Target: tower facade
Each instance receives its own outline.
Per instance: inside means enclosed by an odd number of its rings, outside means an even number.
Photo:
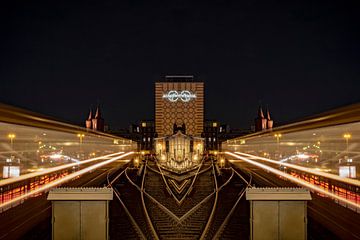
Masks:
[[[93,118],[92,110],[90,109],[89,115],[85,122],[85,125],[86,129],[91,130],[101,131],[103,132],[105,128],[104,120],[101,115],[101,111],[99,105],[96,110],[95,116]]]
[[[266,115],[267,125],[267,129],[272,129],[273,127],[273,120],[271,119],[269,110],[267,107]]]
[[[92,126],[93,130],[100,131],[104,131],[104,120],[101,115],[100,107],[98,105],[95,116],[92,120]]]
[[[267,116],[265,117],[261,106],[259,106],[257,118],[255,118],[255,131],[262,131],[267,129],[271,129],[273,126],[273,122],[270,118],[270,114],[267,108]]]
[[[175,127],[182,127],[186,128],[186,134],[194,136],[200,136],[203,131],[204,113],[204,82],[194,81],[193,76],[166,76],[164,81],[155,82],[155,127],[159,137],[168,136],[172,135]]]
[[[87,129],[92,129],[92,110],[90,109],[89,115],[87,120],[85,121],[85,125]]]

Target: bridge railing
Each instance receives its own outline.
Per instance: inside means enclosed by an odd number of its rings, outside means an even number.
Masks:
[[[0,105],[0,204],[4,203],[18,196],[31,191],[43,185],[82,169],[89,166],[115,157],[122,153],[133,151],[136,147],[136,143],[130,140],[100,132],[90,131],[84,128],[69,124],[60,122],[50,118],[24,110],[1,104]]]
[[[235,153],[243,157],[263,163],[299,178],[320,186],[323,188],[342,196],[360,205],[360,104],[355,104],[350,106],[334,110],[297,123],[291,124],[276,128],[271,131],[259,132],[245,136],[229,140],[223,143],[222,147],[223,151]]]
[[[272,159],[280,162],[293,164],[310,168],[314,170],[333,174],[343,178],[360,179],[360,103],[339,109],[296,123],[276,128],[271,131],[260,132],[234,139],[229,140],[222,145],[223,150],[250,154],[265,158]]]

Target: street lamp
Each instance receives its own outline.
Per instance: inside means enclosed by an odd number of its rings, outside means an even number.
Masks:
[[[85,134],[83,134],[79,133],[78,135],[77,133],[77,137],[79,137],[79,141],[81,145],[83,141],[83,139],[85,136]]]
[[[83,139],[85,136],[86,135],[82,133],[78,133],[77,136],[79,139],[79,153],[77,154],[79,159],[82,159],[83,155],[82,157],[82,147]]]
[[[350,133],[345,133],[343,136],[343,137],[346,141],[346,151],[348,151],[349,138],[350,139],[352,137]]]
[[[280,139],[282,136],[282,134],[281,133],[277,133],[273,135],[275,136],[274,137],[276,138],[277,142],[277,150],[280,155],[280,149],[279,151],[280,143]]]
[[[16,137],[16,135],[12,133],[10,133],[6,136],[10,139],[11,148],[13,149],[13,142]]]

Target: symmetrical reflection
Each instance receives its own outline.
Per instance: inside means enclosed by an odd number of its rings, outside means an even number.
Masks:
[[[186,135],[178,131],[177,133],[171,136],[160,138],[155,139],[155,149],[158,160],[159,158],[159,163],[163,166],[176,171],[184,171],[193,167],[199,164],[203,154],[204,146],[203,139]]]

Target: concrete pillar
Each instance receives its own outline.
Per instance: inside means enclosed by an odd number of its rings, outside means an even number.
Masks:
[[[246,192],[246,199],[250,201],[250,239],[253,240],[285,240],[289,239],[294,240],[303,240],[307,239],[307,201],[312,199],[308,189],[298,188],[248,188]]]
[[[104,240],[109,239],[109,232],[108,228],[109,222],[109,200],[113,200],[113,190],[110,188],[58,188],[50,191],[47,199],[52,201],[52,239],[55,240],[85,239]]]

